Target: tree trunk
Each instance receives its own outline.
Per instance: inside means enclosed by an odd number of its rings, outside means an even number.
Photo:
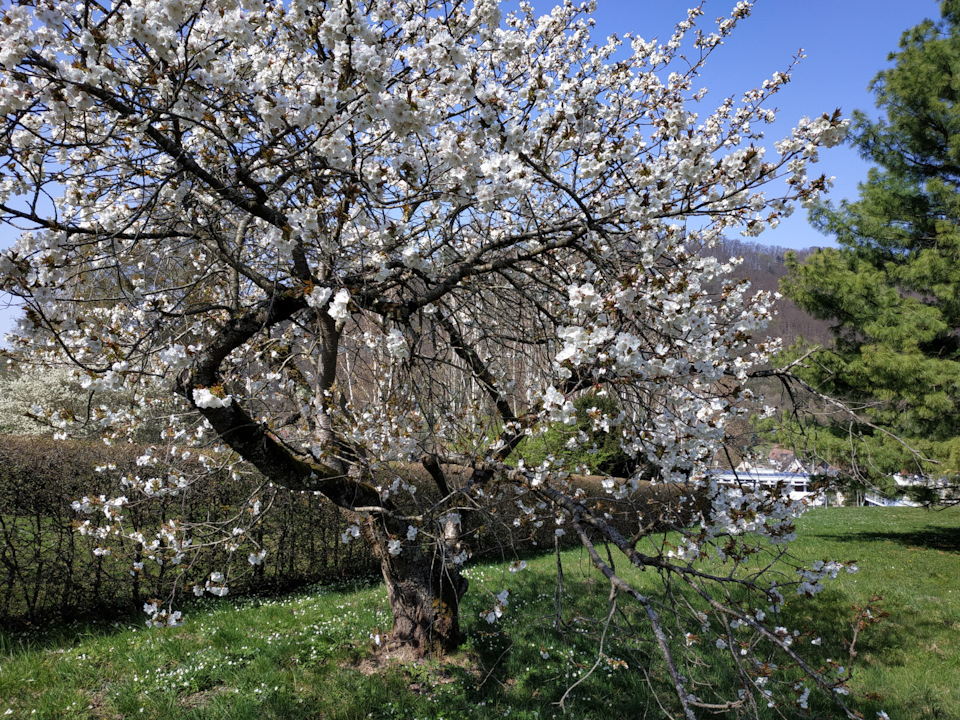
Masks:
[[[468,583],[452,560],[444,561],[441,548],[432,548],[435,552],[427,552],[415,542],[404,540],[399,554],[391,554],[388,549],[389,536],[374,518],[367,522],[367,528],[374,537],[373,547],[380,562],[393,617],[393,629],[387,644],[389,650],[408,650],[418,657],[438,657],[456,649],[460,645],[459,612],[460,601],[466,592]]]

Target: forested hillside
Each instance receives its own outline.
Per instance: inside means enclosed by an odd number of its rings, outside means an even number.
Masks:
[[[785,257],[790,249],[782,247],[726,238],[713,252],[716,257],[723,260],[733,257],[741,257],[743,261],[735,272],[735,276],[749,279],[754,290],[778,291],[780,279],[786,274]],[[813,343],[833,344],[828,322],[815,319],[800,309],[789,298],[783,297],[776,304],[777,316],[767,330],[772,337],[783,337],[784,347],[788,347],[800,336]],[[794,251],[801,260],[811,253],[812,249]]]

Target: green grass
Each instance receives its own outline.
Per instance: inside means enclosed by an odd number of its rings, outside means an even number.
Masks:
[[[891,615],[882,622],[866,631],[857,644],[852,687],[861,693],[878,693],[883,701],[858,703],[859,710],[872,719],[882,707],[893,718],[960,719],[960,508],[938,511],[904,508],[836,508],[814,511],[805,515],[794,551],[803,558],[857,559],[861,572],[840,578],[810,606],[796,609],[800,619],[818,625],[824,635],[850,615],[851,605],[865,603],[875,594],[883,596],[879,607]]]
[[[380,585],[325,588],[277,599],[206,602],[187,608],[187,622],[180,628],[149,630],[140,621],[111,624],[78,624],[47,631],[0,635],[0,717],[49,718],[291,719],[434,718],[470,718],[549,718],[564,715],[556,703],[571,684],[587,674],[597,657],[588,616],[602,614],[607,597],[605,584],[576,550],[562,554],[566,583],[559,610],[567,631],[554,628],[558,600],[552,578],[557,561],[552,555],[528,560],[528,569],[516,575],[494,566],[471,567],[472,587],[462,611],[467,638],[463,652],[446,663],[364,670],[374,634],[389,630],[389,608]],[[808,648],[818,663],[830,658],[854,668],[851,704],[872,720],[882,708],[893,718],[960,718],[960,509],[941,512],[906,509],[835,509],[813,511],[803,518],[794,554],[812,560],[826,557],[858,560],[860,573],[842,576],[813,601],[790,600],[786,621],[823,642]],[[663,717],[649,686],[664,688],[662,672],[613,639],[608,647],[609,658],[566,699],[570,718]],[[852,659],[848,648],[855,606],[880,595],[879,607],[891,616],[861,634]],[[507,615],[495,625],[480,618],[502,587],[512,591]],[[702,679],[728,682],[706,651]],[[831,705],[813,704],[813,717],[835,717]]]

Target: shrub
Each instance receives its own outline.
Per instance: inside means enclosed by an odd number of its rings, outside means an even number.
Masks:
[[[271,490],[264,503],[272,506],[255,530],[267,553],[262,564],[252,569],[245,561],[232,563],[222,548],[197,551],[187,569],[143,562],[143,569],[135,569],[136,553],[122,556],[123,546],[110,556],[94,552],[101,541],[75,532],[79,519],[70,504],[84,495],[122,495],[121,477],[136,470],[136,460],[143,449],[133,445],[108,447],[104,445],[34,436],[0,437],[0,603],[0,622],[49,622],[92,613],[100,614],[139,607],[146,599],[166,596],[175,583],[185,584],[234,567],[231,592],[251,591],[255,577],[257,588],[282,589],[304,583],[371,573],[376,567],[368,550],[359,544],[344,547],[338,538],[346,525],[338,509],[312,495]],[[225,477],[196,489],[186,498],[171,496],[128,508],[127,520],[133,530],[155,528],[169,517],[197,520],[239,513],[258,479],[245,482]],[[96,470],[105,466],[112,468],[103,473]]]
[[[141,570],[133,565],[143,559],[121,544],[110,555],[98,554],[97,547],[110,544],[76,532],[79,517],[70,504],[85,495],[115,496],[123,493],[121,478],[137,471],[137,460],[144,448],[133,445],[114,446],[36,436],[0,436],[0,620],[0,624],[52,622],[82,615],[111,613],[139,608],[147,599],[166,597],[176,584],[202,583],[212,572],[226,572],[232,593],[284,590],[311,582],[348,578],[377,572],[378,566],[366,544],[342,544],[340,536],[350,523],[337,507],[312,494],[269,489],[262,503],[270,509],[255,528],[256,538],[267,551],[263,564],[252,567],[242,558],[232,563],[221,547],[196,550],[187,568],[144,562]],[[533,500],[510,492],[479,513],[463,507],[464,549],[476,557],[493,556],[512,558],[524,553],[574,545],[577,539],[560,526],[529,521],[520,506]],[[239,479],[226,473],[216,482],[193,488],[187,496],[171,496],[125,508],[131,530],[145,532],[172,518],[192,521],[226,518],[241,512],[250,494],[263,480],[255,475]],[[665,520],[687,522],[692,508],[679,502],[682,487],[644,483],[630,496],[616,501],[607,493],[601,476],[578,476],[570,479],[586,499],[611,515],[622,534],[632,537],[644,523],[658,530]],[[437,502],[436,489],[423,467],[406,465],[387,470],[378,482],[391,483],[397,476],[421,489],[414,495],[421,505]],[[469,469],[446,468],[451,481],[461,486],[470,480]]]

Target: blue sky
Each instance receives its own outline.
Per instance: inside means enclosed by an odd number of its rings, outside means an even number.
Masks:
[[[775,103],[780,112],[778,121],[767,137],[771,142],[786,134],[801,116],[814,116],[840,108],[847,117],[857,108],[876,114],[873,96],[867,89],[877,72],[888,66],[888,53],[897,49],[902,32],[928,18],[939,18],[939,2],[932,0],[806,0],[802,3],[785,0],[758,0],[752,13],[710,58],[702,81],[715,100],[756,86],[775,71],[784,69],[801,47],[806,55],[794,71],[792,80],[779,94]],[[692,3],[682,0],[598,0],[596,33],[602,36],[629,31],[648,39],[656,35],[664,40]],[[822,151],[820,163],[809,172],[837,177],[830,198],[857,198],[857,184],[865,179],[869,166],[852,149],[844,146]],[[757,242],[795,248],[832,245],[832,241],[809,226],[805,212],[799,210],[779,227],[756,238]],[[727,14],[735,0],[706,0],[699,24],[706,29],[715,17]]]
[[[939,17],[939,3],[933,0],[806,0],[802,3],[788,0],[758,0],[752,14],[711,57],[702,83],[711,90],[710,97],[717,99],[755,87],[776,70],[784,70],[801,47],[807,56],[794,71],[793,78],[776,99],[780,118],[768,136],[771,143],[788,132],[800,117],[817,115],[841,108],[846,116],[855,109],[874,110],[873,98],[866,88],[877,72],[888,65],[887,55],[896,48],[902,32],[928,17]],[[694,0],[598,0],[596,39],[629,31],[648,40],[655,36],[666,39]],[[869,167],[851,148],[841,147],[824,151],[816,171],[837,178],[831,198],[856,198],[857,184],[865,178]],[[798,211],[778,228],[757,237],[758,242],[796,248],[830,245],[831,241],[808,226],[805,213]],[[700,26],[707,28],[715,17],[727,14],[736,0],[706,0]],[[9,329],[16,311],[0,303],[0,334]],[[7,227],[0,228],[0,246],[7,247],[15,237]],[[539,12],[548,12],[554,3],[532,0]]]

